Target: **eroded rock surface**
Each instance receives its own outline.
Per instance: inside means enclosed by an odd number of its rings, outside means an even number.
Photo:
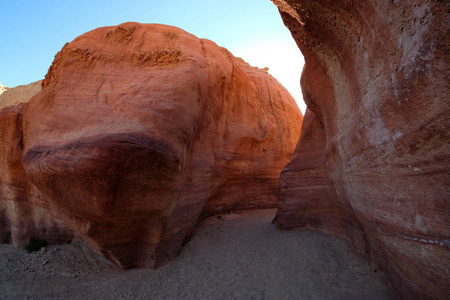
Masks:
[[[73,232],[50,207],[46,198],[27,178],[22,165],[23,151],[22,126],[22,117],[23,105],[41,90],[41,80],[27,85],[18,86],[14,88],[6,88],[0,95],[0,243],[11,243],[16,246],[22,246],[28,243],[30,238],[44,239],[53,244],[70,242],[73,237]]]
[[[21,103],[26,103],[35,95],[41,91],[41,87],[42,81],[41,80],[34,82],[27,85],[21,85],[14,88],[5,88],[0,83],[0,109],[5,108],[3,107],[14,105],[18,105]]]
[[[163,25],[127,23],[118,26],[100,28],[82,35],[66,45],[57,55],[42,84],[43,90],[22,107],[8,107],[1,111],[13,132],[5,132],[5,140],[13,140],[16,153],[3,149],[3,157],[14,155],[15,168],[9,167],[9,158],[1,165],[21,174],[10,177],[22,180],[18,183],[1,185],[24,189],[30,185],[64,222],[95,249],[124,268],[139,266],[158,266],[176,256],[200,219],[210,215],[235,210],[275,207],[279,173],[290,158],[300,134],[302,116],[293,99],[283,87],[264,70],[254,68],[209,40],[200,39],[180,29]],[[3,198],[29,202],[30,193],[15,197],[3,193]],[[10,215],[5,220],[15,219]]]
[[[30,183],[22,166],[23,149],[22,130],[22,105],[11,105],[0,110],[0,243],[11,243],[16,246],[22,246],[28,243],[30,238],[44,239],[53,244],[70,242],[73,237],[73,233],[61,219],[50,207],[46,198],[34,185]]]
[[[278,6],[285,23],[292,33],[305,57],[306,62],[301,81],[304,97],[310,111],[306,113],[301,138],[292,160],[283,172],[280,181],[281,188],[276,222],[280,228],[308,227],[350,239],[356,249],[367,253],[375,265],[387,273],[397,294],[406,299],[445,299],[449,296],[450,244],[450,159],[449,60],[450,3],[445,1],[316,1],[272,0]]]

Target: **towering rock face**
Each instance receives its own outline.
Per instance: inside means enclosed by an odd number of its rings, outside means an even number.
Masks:
[[[450,266],[450,151],[449,60],[450,3],[446,1],[359,1],[273,0],[305,57],[306,62],[301,82],[305,100],[310,110],[306,113],[299,145],[291,161],[281,174],[277,221],[280,228],[309,227],[349,239],[358,250],[368,253],[373,263],[387,273],[396,292],[406,299],[423,298],[447,298]]]
[[[272,207],[276,205],[279,174],[290,158],[300,134],[302,116],[293,99],[283,87],[265,71],[250,66],[213,42],[197,38],[180,29],[163,25],[127,23],[114,27],[100,28],[82,35],[66,45],[57,55],[43,82],[43,90],[24,106],[20,124],[23,137],[20,143],[23,154],[23,171],[58,215],[97,250],[124,268],[139,266],[158,266],[175,257],[199,220],[206,216],[233,210]]]

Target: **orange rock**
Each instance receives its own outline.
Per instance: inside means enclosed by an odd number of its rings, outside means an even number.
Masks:
[[[450,70],[448,2],[442,1],[316,1],[272,0],[279,8],[285,23],[292,33],[305,57],[306,62],[302,77],[302,87],[305,100],[311,112],[307,112],[301,138],[292,160],[281,175],[277,222],[281,228],[308,227],[347,238],[358,249],[366,252],[376,267],[386,272],[396,293],[405,299],[447,299],[450,263],[450,171],[450,152],[449,141],[450,112],[448,102]]]
[[[49,200],[51,206],[94,248],[124,268],[139,266],[159,266],[177,255],[183,243],[187,241],[197,222],[203,217],[232,210],[275,207],[279,173],[290,158],[300,134],[302,116],[293,99],[283,87],[265,71],[254,68],[211,41],[200,39],[178,28],[152,24],[126,23],[118,26],[99,28],[82,35],[66,45],[57,55],[43,82],[43,91],[31,99],[23,110],[23,165],[28,178]]]

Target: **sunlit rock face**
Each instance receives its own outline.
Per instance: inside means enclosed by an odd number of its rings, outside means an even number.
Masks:
[[[8,87],[3,86],[0,82],[0,95],[8,89]]]
[[[98,251],[124,268],[139,266],[157,267],[176,256],[200,219],[207,216],[232,210],[276,207],[279,174],[290,158],[300,135],[302,116],[292,97],[267,71],[254,68],[209,40],[200,39],[180,29],[163,25],[127,23],[118,26],[99,28],[82,35],[66,45],[57,55],[43,82],[43,90],[24,107],[22,121],[23,167],[27,177],[48,200],[50,204],[72,229]]]
[[[310,110],[306,113],[299,145],[291,161],[281,174],[277,221],[280,228],[307,227],[348,238],[358,250],[367,253],[375,265],[387,273],[395,291],[405,299],[424,298],[448,298],[450,259],[450,163],[449,58],[450,3],[446,1],[293,1],[273,0],[305,57],[306,62],[301,82],[305,100]]]
[[[21,85],[14,88],[5,88],[0,83],[0,109],[5,108],[3,107],[14,105],[18,105],[21,103],[26,103],[35,95],[41,91],[41,87],[42,81],[41,80],[34,82],[27,85]]]

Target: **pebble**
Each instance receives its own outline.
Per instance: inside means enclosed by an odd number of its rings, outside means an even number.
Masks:
[[[50,261],[47,260],[46,259],[43,263],[44,266],[46,264]]]

